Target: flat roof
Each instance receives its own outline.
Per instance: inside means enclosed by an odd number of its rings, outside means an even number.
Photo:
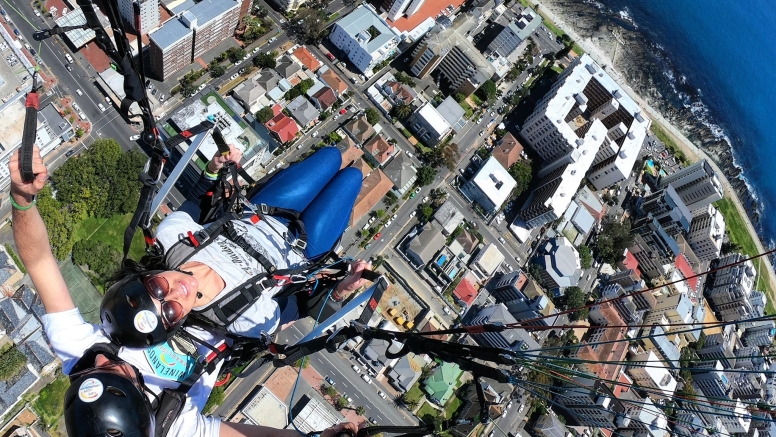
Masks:
[[[163,49],[167,48],[188,36],[192,34],[192,30],[185,26],[179,19],[175,18],[168,21],[163,25],[151,33],[149,35],[150,40]]]
[[[361,44],[369,53],[373,53],[392,39],[394,39],[397,35],[380,16],[375,13],[371,8],[361,5],[352,12],[339,20],[336,24],[349,34],[353,39],[357,39],[357,35],[368,30],[370,27],[374,26],[380,34],[366,42]]]
[[[197,26],[202,26],[219,17],[226,12],[236,7],[240,7],[240,2],[236,0],[202,0],[195,5],[191,7],[188,11],[194,15],[197,19]]]
[[[472,180],[477,186],[498,208],[506,201],[510,194],[517,184],[516,182],[508,172],[498,161],[495,157],[491,156],[481,168]]]
[[[259,391],[242,410],[243,414],[255,425],[267,426],[278,429],[284,428],[288,425],[287,421],[288,411],[285,403],[278,398],[274,393],[266,387],[262,387]]]
[[[418,114],[431,126],[439,133],[443,134],[449,131],[451,127],[447,121],[433,105],[429,101],[418,110]]]

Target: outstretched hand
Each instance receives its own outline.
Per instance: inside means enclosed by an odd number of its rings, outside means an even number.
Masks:
[[[218,152],[215,155],[208,164],[207,169],[209,173],[218,173],[223,166],[228,162],[234,162],[239,163],[242,157],[242,151],[234,145],[230,143],[229,148],[230,150],[228,154],[224,155]]]
[[[361,277],[364,270],[371,270],[372,265],[368,261],[360,260],[351,262],[349,275],[342,280],[337,286],[336,291],[340,298],[344,298],[353,292],[366,284],[367,280]]]
[[[358,431],[356,424],[349,422],[344,423],[340,423],[334,426],[327,429],[321,433],[321,437],[334,437],[341,433],[346,432],[350,432],[354,436],[356,436]]]
[[[11,179],[11,194],[16,202],[31,202],[33,197],[43,188],[48,177],[48,171],[42,160],[38,146],[33,146],[33,154],[32,169],[36,176],[34,180],[30,183],[24,182],[22,177],[21,160],[21,148],[18,148],[13,154],[9,162],[9,168]]]

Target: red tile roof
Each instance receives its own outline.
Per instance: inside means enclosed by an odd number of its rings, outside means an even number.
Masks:
[[[640,273],[638,269],[639,263],[635,257],[630,251],[626,249],[625,252],[625,259],[619,262],[618,267],[622,270],[626,270],[631,269],[635,271],[640,278]]]
[[[369,174],[362,182],[362,186],[353,209],[351,216],[351,225],[359,220],[367,214],[393,187],[393,183],[381,170],[377,169]]]
[[[684,253],[682,253],[677,257],[674,265],[681,273],[685,278],[689,278],[696,275],[696,274],[690,265]],[[695,277],[695,278],[687,280],[688,286],[693,290],[697,290],[699,278]]]
[[[284,114],[280,113],[264,124],[269,130],[275,134],[281,143],[285,143],[294,139],[299,130],[297,124],[290,118]]]
[[[272,106],[273,115],[276,116],[281,113],[283,108],[278,104],[276,104]]]
[[[388,21],[389,25],[390,24],[401,32],[408,32],[412,30],[428,18],[434,18],[440,14],[447,6],[452,4],[456,9],[463,4],[465,0],[426,0],[419,10],[416,13],[409,17],[402,16],[394,22]]]
[[[505,169],[509,169],[513,164],[520,160],[520,154],[523,150],[523,146],[509,131],[501,140],[501,141],[493,150],[492,154],[496,159]]]
[[[307,48],[303,46],[299,46],[293,53],[298,60],[308,69],[312,71],[316,71],[322,65]]]
[[[463,278],[453,292],[454,295],[460,300],[466,303],[467,306],[470,306],[477,296],[479,291],[465,278]]]
[[[338,96],[340,96],[348,90],[348,86],[346,82],[332,70],[330,69],[320,75],[320,79],[324,81],[329,87],[333,89]]]
[[[364,150],[368,151],[381,165],[385,163],[395,151],[395,147],[384,139],[381,135],[377,135],[364,145]]]
[[[321,107],[321,110],[326,110],[333,106],[337,99],[332,89],[328,87],[323,87],[317,92],[312,96],[319,101],[318,102]]]

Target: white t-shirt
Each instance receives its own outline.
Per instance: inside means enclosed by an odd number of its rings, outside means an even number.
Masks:
[[[196,254],[189,260],[201,262],[216,271],[226,284],[224,289],[215,300],[219,299],[235,288],[265,270],[261,264],[231,241],[222,236]],[[234,228],[254,249],[263,255],[278,269],[297,267],[306,260],[287,243],[282,235],[288,231],[286,226],[270,216],[254,225],[247,219],[233,221]],[[276,287],[263,293],[253,306],[240,315],[227,329],[233,333],[249,337],[258,338],[262,332],[272,333],[277,329],[280,318],[280,313],[277,303],[272,298],[282,287]],[[183,211],[170,213],[158,226],[156,232],[157,238],[167,250],[190,232],[197,232],[204,228]],[[196,311],[206,307],[196,307]]]
[[[109,339],[102,331],[100,326],[90,324],[84,321],[77,307],[67,311],[43,315],[44,329],[56,354],[63,362],[63,372],[68,375],[75,364],[91,346],[97,343],[108,343]],[[164,388],[177,388],[179,384],[189,373],[194,360],[187,355],[176,353],[167,343],[146,349],[120,348],[119,357],[136,367],[143,375],[145,386],[158,396]],[[173,423],[167,435],[169,437],[219,437],[220,420],[200,414],[212,390],[221,366],[220,363],[211,374],[204,374],[191,388],[182,411]],[[189,332],[214,345],[222,340],[204,331],[197,330]],[[207,354],[210,350],[198,344],[198,354]]]

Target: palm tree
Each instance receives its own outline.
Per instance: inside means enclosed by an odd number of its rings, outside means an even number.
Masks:
[[[408,410],[414,410],[419,405],[419,401],[415,399],[410,400],[406,400],[405,398],[404,403]]]
[[[365,407],[363,406],[357,406],[355,409],[356,414],[360,416],[364,416],[366,412]]]
[[[421,375],[420,379],[422,380],[427,378],[429,377],[433,374],[434,370],[434,366],[432,364],[428,364],[422,368]]]
[[[393,111],[395,116],[400,119],[404,119],[408,117],[412,114],[412,107],[405,103],[401,102],[394,106]]]

